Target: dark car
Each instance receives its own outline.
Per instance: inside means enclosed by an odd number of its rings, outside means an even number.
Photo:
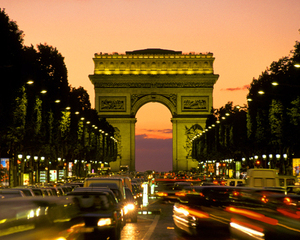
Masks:
[[[125,201],[121,202],[118,199],[115,194],[110,188],[106,187],[79,187],[73,190],[74,192],[83,191],[94,191],[105,192],[109,194],[115,201],[118,205],[118,207],[120,210],[121,219],[122,225],[122,229],[126,224],[126,220],[125,216],[126,206]]]
[[[22,197],[26,197],[26,196],[22,190],[14,189],[6,188],[8,189],[0,189],[0,195],[1,195],[5,198],[9,198]]]
[[[31,187],[32,191],[34,192],[35,196],[45,196],[45,192],[40,188],[36,187]]]
[[[171,201],[169,202],[174,202],[178,201],[178,197],[180,196],[182,190],[191,188],[192,185],[193,187],[193,183],[191,182],[165,182],[167,183],[163,183],[159,184],[155,191],[156,191],[155,194],[158,198],[161,201],[166,202]]]
[[[58,233],[64,224],[68,224],[69,220],[76,216],[73,210],[72,202],[65,198],[31,196],[33,197],[20,197],[5,199],[6,198],[0,200],[0,207],[1,211],[0,218],[0,239],[26,239],[37,240],[42,239],[41,236],[45,236],[50,237]]]
[[[11,188],[15,190],[20,190],[27,196],[35,196],[34,191],[33,193],[32,189],[25,187],[13,187],[15,188]]]
[[[130,219],[130,221],[135,223],[137,222],[138,208],[138,204],[136,199],[135,201],[133,194],[130,189],[126,187],[125,189],[126,201],[127,201],[126,208],[127,213],[126,214],[126,218],[129,219]]]
[[[73,233],[70,233],[66,239],[76,239],[83,234],[85,238],[91,237],[89,238],[93,239],[100,235],[103,239],[107,238],[117,240],[115,239],[120,239],[122,226],[122,221],[121,208],[114,197],[113,197],[107,192],[95,189],[89,188],[82,188],[80,192],[78,189],[67,194],[67,196],[72,198],[75,206],[77,207],[78,213],[76,218],[72,220],[74,222],[78,229],[72,228]]]
[[[142,203],[143,195],[143,189],[141,185],[137,183],[132,183],[132,192],[134,197],[138,204],[139,205],[143,204]]]
[[[192,191],[188,191],[178,199],[181,200],[173,205],[173,219],[176,231],[180,234],[185,233],[206,239],[206,237],[210,239],[263,239],[267,240],[282,239],[299,239],[299,215],[297,216],[300,204],[299,203],[300,198],[296,195],[291,195],[291,197],[265,189],[223,186],[197,186]]]

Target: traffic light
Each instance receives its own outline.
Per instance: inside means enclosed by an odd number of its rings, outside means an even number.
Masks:
[[[256,160],[255,165],[257,167],[259,167],[261,163],[260,160]]]

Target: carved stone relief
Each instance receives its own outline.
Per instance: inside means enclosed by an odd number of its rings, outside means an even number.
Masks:
[[[184,96],[181,98],[182,102],[182,111],[188,112],[201,111],[208,111],[208,101],[209,97],[207,96]]]
[[[184,149],[185,149],[187,154],[186,157],[187,158],[191,158],[192,150],[192,140],[194,136],[203,132],[203,128],[198,124],[193,124],[189,129],[186,125],[185,127],[186,143],[185,147],[184,145]]]
[[[99,111],[110,111],[115,112],[115,111],[119,112],[122,111],[126,111],[126,97],[124,96],[119,96],[114,97],[108,96],[100,96],[99,99]]]

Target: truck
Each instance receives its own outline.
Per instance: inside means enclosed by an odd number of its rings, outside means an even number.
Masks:
[[[84,182],[83,187],[89,187],[104,186],[106,183],[108,188],[110,188],[110,183],[112,183],[116,184],[121,195],[121,199],[126,199],[125,190],[126,184],[124,179],[119,177],[92,177],[90,178],[86,178]]]
[[[253,168],[255,169],[248,169],[247,171],[246,184],[244,184],[248,187],[267,188],[281,188],[285,191],[288,186],[295,185],[296,181],[296,177],[287,175],[279,175],[277,169],[276,169],[275,169]]]

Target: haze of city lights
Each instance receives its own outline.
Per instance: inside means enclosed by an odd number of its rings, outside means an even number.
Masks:
[[[88,75],[93,74],[94,68],[93,58],[95,53],[111,53],[116,52],[123,54],[127,51],[150,48],[157,48],[181,51],[186,54],[191,52],[200,53],[212,52],[215,58],[214,65],[214,73],[220,76],[214,87],[213,98],[213,108],[220,108],[230,101],[235,105],[247,105],[246,97],[250,83],[262,73],[272,62],[289,55],[295,44],[300,38],[299,32],[300,24],[300,0],[294,0],[156,0],[10,0],[0,0],[0,8],[4,8],[7,15],[18,24],[20,30],[24,31],[24,42],[25,46],[45,44],[55,47],[63,55],[68,71],[68,80],[70,85],[77,88],[81,86],[88,92],[93,108],[95,104],[94,86],[90,81]],[[171,113],[166,107],[158,103],[148,103],[139,110],[136,116],[136,167],[141,172],[154,165],[147,165],[144,159],[150,149],[141,147],[152,145],[143,141],[150,141],[157,140],[161,149],[155,148],[154,153],[169,159],[167,168],[161,167],[162,171],[171,170],[172,162],[172,134]]]

